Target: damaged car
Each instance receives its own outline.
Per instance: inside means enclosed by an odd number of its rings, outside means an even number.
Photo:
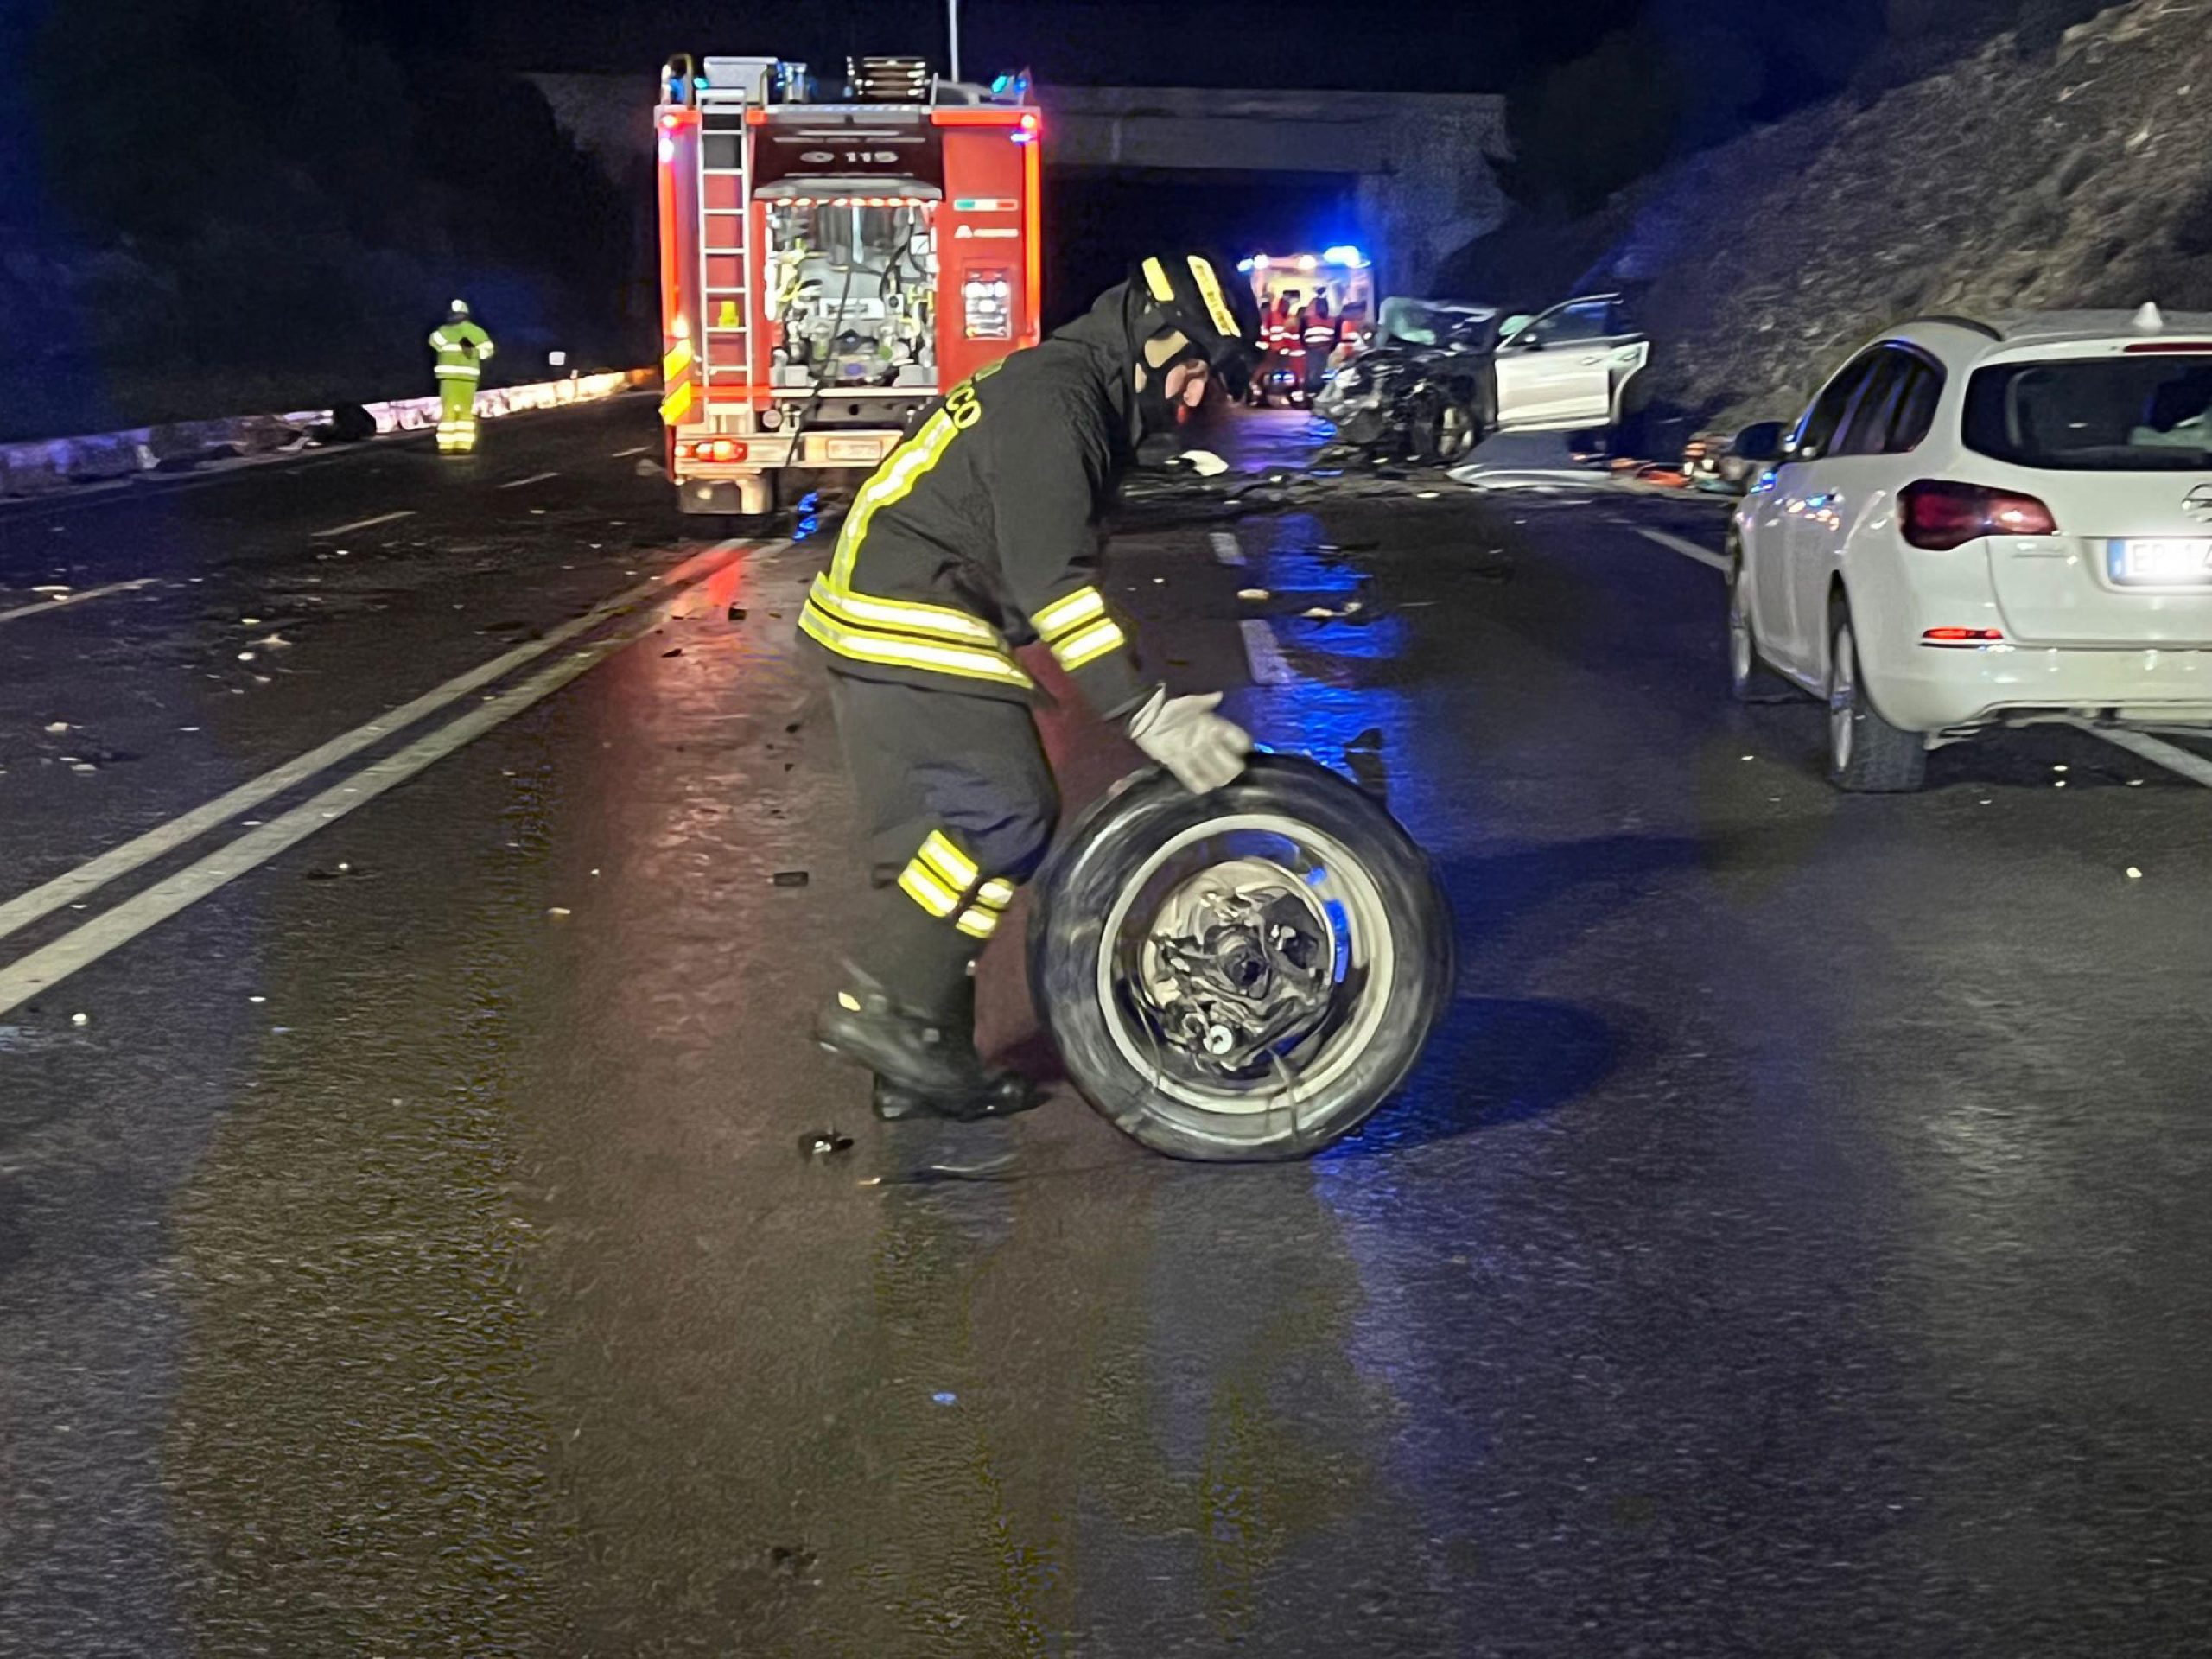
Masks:
[[[1500,311],[1494,307],[1399,296],[1386,299],[1380,307],[1374,343],[1338,369],[1315,401],[1315,413],[1332,424],[1342,442],[1379,454],[1443,465],[1462,458],[1491,425],[1490,364],[1500,336]]]

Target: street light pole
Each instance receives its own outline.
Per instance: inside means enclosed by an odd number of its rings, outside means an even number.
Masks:
[[[950,79],[956,83],[961,79],[961,65],[959,18],[960,0],[947,0],[950,48]]]

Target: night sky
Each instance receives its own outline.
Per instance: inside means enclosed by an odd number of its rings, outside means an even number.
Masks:
[[[1794,82],[1839,83],[1882,32],[1885,16],[1935,0],[1404,0],[1366,6],[1341,0],[963,0],[964,66],[970,73],[1027,64],[1042,80],[1088,84],[1369,87],[1437,91],[1508,91],[1588,52],[1608,34],[1642,24],[1652,48],[1742,46]],[[425,43],[467,41],[512,68],[614,71],[655,64],[670,50],[768,51],[830,68],[849,53],[909,53],[944,60],[944,0],[756,0],[741,6],[721,0],[346,0],[363,25]],[[1980,0],[1949,0],[1948,10],[1973,10]]]

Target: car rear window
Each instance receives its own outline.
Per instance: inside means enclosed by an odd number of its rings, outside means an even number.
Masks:
[[[2212,469],[2212,353],[2180,353],[2005,364],[1979,369],[1969,381],[1964,411],[1964,439],[1969,448],[1999,460],[2037,468],[2089,471],[2190,471]]]

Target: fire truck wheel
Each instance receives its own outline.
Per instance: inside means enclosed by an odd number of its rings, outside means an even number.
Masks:
[[[1094,1109],[1147,1147],[1175,1158],[1217,1161],[1283,1160],[1306,1156],[1351,1132],[1389,1098],[1409,1074],[1451,996],[1454,956],[1450,913],[1427,856],[1380,803],[1336,773],[1303,759],[1262,753],[1236,782],[1201,798],[1157,769],[1138,774],[1090,811],[1037,880],[1028,941],[1032,995],[1073,1083]]]

